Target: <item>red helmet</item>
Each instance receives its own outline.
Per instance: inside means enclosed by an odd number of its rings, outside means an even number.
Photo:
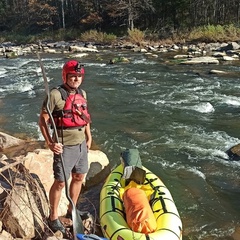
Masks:
[[[71,73],[75,74],[80,73],[78,74],[83,74],[85,73],[83,65],[79,62],[75,60],[71,60],[67,62],[66,62],[63,67],[62,72],[62,77],[63,83],[66,83],[67,78],[67,74]]]

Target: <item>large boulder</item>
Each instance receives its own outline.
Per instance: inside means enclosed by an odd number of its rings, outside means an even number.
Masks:
[[[46,217],[49,209],[48,202],[45,192],[37,176],[30,174],[26,168],[21,164],[11,169],[4,170],[2,175],[1,175],[3,179],[9,179],[7,181],[11,187],[11,191],[9,192],[4,202],[3,207],[3,211],[1,211],[0,218],[2,221],[5,228],[9,233],[16,238],[20,238],[29,239],[36,238],[40,239],[43,235],[45,231],[46,221]],[[8,187],[5,191],[9,191]]]
[[[24,166],[32,173],[37,175],[41,181],[48,196],[52,184],[54,180],[53,172],[52,168],[53,158],[53,153],[48,149],[36,149],[36,150],[27,154],[24,161]],[[88,188],[99,183],[105,179],[110,172],[109,165],[109,161],[106,155],[102,151],[98,150],[89,150],[88,156],[89,160],[89,170],[85,180],[85,188]],[[63,190],[59,206],[59,215],[61,216],[65,214],[67,210],[67,206],[69,202],[64,194],[65,190]]]
[[[225,43],[224,46],[222,46],[217,50],[221,51],[236,50],[240,49],[240,45],[239,44],[235,42],[230,42],[232,43]]]
[[[3,149],[9,148],[13,146],[17,146],[23,144],[24,144],[25,141],[21,139],[16,138],[12,136],[2,132],[0,132],[0,151],[3,151]]]
[[[46,220],[49,214],[49,202],[48,197],[50,189],[54,179],[52,167],[53,159],[53,153],[48,149],[35,148],[26,152],[21,150],[23,145],[26,146],[25,141],[10,136],[3,133],[1,135],[4,139],[5,146],[15,146],[16,152],[10,160],[5,154],[0,154],[0,186],[2,190],[0,193],[0,206],[2,210],[0,212],[0,228],[7,230],[10,235],[3,235],[3,231],[0,230],[0,239],[13,239],[12,237],[27,239],[42,239],[42,237],[46,232],[47,223]],[[105,153],[99,150],[90,150],[88,154],[89,162],[89,170],[86,176],[83,190],[93,189],[94,185],[98,185],[110,174],[109,161]],[[65,194],[65,190],[63,190],[59,206],[59,216],[65,215],[69,202]],[[14,144],[10,144],[8,141],[14,140]],[[84,200],[80,197],[81,203]]]

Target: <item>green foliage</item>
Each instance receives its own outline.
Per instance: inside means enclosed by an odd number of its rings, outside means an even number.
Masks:
[[[231,35],[234,39],[238,39],[239,41],[240,35],[240,29],[239,27],[235,27],[233,24],[229,24],[231,25],[224,26],[225,34],[227,35]]]
[[[234,41],[239,39],[240,37],[240,28],[235,27],[233,24],[229,24],[231,25],[223,25],[225,26],[219,25],[215,25],[217,26],[212,25],[200,26],[202,27],[195,28],[192,30],[187,38],[187,40],[207,41],[209,42],[226,41],[230,41],[228,40]]]
[[[136,28],[135,28],[132,30],[128,29],[128,34],[130,42],[137,44],[141,44],[144,41],[145,37],[145,33],[142,31]]]
[[[30,35],[21,34],[15,33],[10,33],[6,34],[2,34],[1,39],[0,37],[0,42],[8,41],[18,44],[23,44],[32,43],[36,41],[36,36]]]
[[[79,39],[79,35],[80,36],[80,40],[85,41],[91,41],[101,43],[113,43],[116,39],[117,37],[113,34],[108,34],[103,32],[99,32],[95,30],[91,30],[83,33],[81,34],[80,30],[72,29],[64,30],[66,29],[60,29],[56,31],[47,31],[43,33],[34,35],[27,35],[23,33],[5,33],[7,34],[1,36],[0,38],[0,42],[9,41],[19,44],[23,44],[32,43],[37,41],[40,40],[45,41],[43,40],[48,40],[59,41],[64,40],[66,41]]]
[[[101,43],[111,43],[115,41],[116,40],[116,36],[113,34],[108,34],[104,32],[100,32],[96,30],[90,30],[81,34],[80,39],[80,40],[85,41],[90,41]]]
[[[50,31],[42,33],[39,37],[41,40],[45,40],[50,39],[56,41],[67,40],[65,41],[78,39],[79,34],[80,36],[80,31],[75,29],[61,29],[54,31]]]
[[[143,1],[139,0],[127,0],[119,1],[115,0],[109,1],[97,1],[93,0],[85,1],[75,1],[69,0],[63,1],[49,0],[19,1],[0,0],[0,35],[4,32],[14,33],[37,34],[45,35],[53,39],[59,39],[66,40],[77,39],[85,31],[91,29],[101,29],[102,33],[99,33],[95,30],[97,38],[92,39],[95,41],[104,42],[112,42],[115,38],[114,34],[118,36],[123,36],[126,32],[126,28],[131,28],[133,32],[129,32],[129,37],[132,42],[139,43],[146,38],[146,33],[137,29],[151,30],[154,34],[149,37],[159,40],[170,38],[182,31],[190,30],[195,27],[204,26],[194,29],[191,33],[191,37],[197,39],[208,39],[212,41],[216,41],[226,38],[227,34],[235,39],[239,36],[239,30],[236,29],[233,24],[239,25],[239,0],[223,1],[214,1],[218,3],[213,5],[213,1],[185,0],[147,0]],[[81,37],[85,39],[91,39],[91,35],[96,35],[89,30],[89,34],[85,33]],[[217,24],[225,25],[233,23],[226,28]],[[114,33],[112,34],[107,34],[103,31]],[[69,29],[74,27],[77,31]],[[64,25],[65,30],[60,29]],[[60,32],[53,32],[58,29]],[[132,29],[133,25],[137,28]]]
[[[3,36],[0,36],[0,43],[7,41],[5,40],[7,39]]]

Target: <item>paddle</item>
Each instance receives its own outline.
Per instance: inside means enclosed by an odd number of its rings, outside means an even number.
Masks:
[[[63,160],[62,154],[60,154],[60,157],[63,170],[65,185],[65,193],[68,200],[72,207],[72,212],[73,230],[73,234],[74,240],[77,240],[77,233],[84,233],[84,229],[83,225],[82,220],[78,211],[70,196],[69,197],[68,187],[68,183],[66,177],[65,168]],[[49,108],[49,103],[50,95],[48,83],[44,66],[43,65],[42,61],[38,52],[36,53],[39,61],[43,77],[44,81],[45,91],[47,95],[47,100],[46,109],[49,115],[53,128],[53,130],[55,134],[57,143],[59,143],[59,140],[55,123],[54,122],[52,114]]]

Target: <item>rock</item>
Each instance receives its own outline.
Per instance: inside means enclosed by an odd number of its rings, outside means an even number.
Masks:
[[[55,235],[54,233],[54,236],[50,236],[45,239],[47,240],[65,240],[67,239],[63,238],[63,236],[61,232],[59,231],[57,231]]]
[[[116,57],[112,59],[110,59],[109,64],[120,63],[129,63],[130,62],[129,59],[128,59],[124,57]]]
[[[59,236],[49,236],[51,237],[47,237],[46,240],[61,240],[59,239],[65,240],[62,238],[57,237]]]
[[[99,52],[97,49],[93,48],[84,47],[78,46],[69,46],[69,51],[72,52]]]
[[[16,52],[8,52],[7,54],[6,52],[6,56],[5,54],[6,58],[12,58],[10,59],[14,58],[17,58],[18,56]]]
[[[45,50],[43,50],[47,53],[57,54],[55,53],[57,53],[56,49],[45,48]]]
[[[159,51],[160,53],[164,53],[168,52],[168,49],[166,48],[160,48]]]
[[[209,71],[209,74],[219,74],[217,75],[229,74],[227,72],[219,70],[215,70],[213,69]]]
[[[237,60],[239,59],[232,57],[228,56],[224,56],[223,55],[222,60],[227,61],[232,61]]]
[[[0,239],[3,240],[12,240],[15,238],[12,237],[10,233],[9,233],[4,230],[3,230],[0,235]]]
[[[88,53],[80,53],[76,54],[73,54],[69,56],[69,58],[73,58],[73,59],[77,58],[81,58],[89,55]]]
[[[140,51],[142,53],[147,53],[147,50],[143,48],[141,48]]]
[[[4,149],[9,148],[13,146],[18,146],[16,145],[24,144],[25,141],[14,137],[9,135],[2,132],[0,132],[0,151],[2,151]]]
[[[238,144],[234,146],[227,150],[226,152],[229,157],[229,160],[235,161],[239,161],[240,159],[240,144]]]
[[[54,178],[53,173],[52,167],[53,161],[53,154],[51,150],[47,149],[36,149],[36,150],[32,152],[28,152],[26,156],[23,158],[25,159],[23,164],[30,172],[36,174],[39,178],[44,188],[47,193],[48,194]]]
[[[158,55],[156,54],[150,53],[152,52],[148,52],[144,54],[146,55],[145,56],[154,58],[158,58]]]
[[[48,196],[52,184],[54,180],[53,172],[52,168],[53,154],[50,149],[37,149],[33,152],[29,152],[26,156],[24,162],[24,166],[30,171],[38,176],[43,185],[47,195]],[[110,172],[109,165],[109,161],[106,155],[102,152],[98,150],[89,150],[88,156],[89,160],[89,170],[85,180],[84,188],[87,189],[92,186],[99,183],[99,182],[103,181]],[[66,197],[64,193],[66,189],[63,189],[60,201],[59,208],[59,216],[63,216],[66,213],[69,202]],[[70,178],[69,181],[70,184]]]
[[[176,55],[175,54],[174,59],[186,59],[190,56],[188,55]]]
[[[188,60],[181,62],[181,64],[189,65],[198,64],[219,64],[219,60],[213,57],[205,56],[201,57],[191,58],[192,59]]]
[[[156,52],[158,47],[151,46],[147,46],[148,50],[153,51],[151,52]]]
[[[2,232],[0,235],[0,239],[13,239],[12,236],[24,239],[30,239],[34,238],[38,239],[42,239],[43,234],[46,239],[50,233],[45,232],[47,224],[46,220],[49,214],[48,194],[51,186],[54,180],[52,168],[53,154],[49,149],[36,149],[32,152],[28,152],[25,156],[20,156],[13,159],[8,159],[6,155],[0,155],[0,169],[3,177],[0,180],[1,188],[4,188],[4,196],[0,193],[0,201],[2,205],[0,217],[5,228],[10,234],[6,236]],[[99,150],[90,150],[88,154],[89,160],[89,170],[85,180],[85,184],[83,187],[83,191],[98,185],[108,176],[110,172],[109,161],[106,155]],[[59,207],[59,216],[63,216],[66,212],[69,202],[65,195],[65,190],[63,190]],[[63,238],[55,235],[52,239],[61,239]],[[7,183],[6,179],[11,179],[11,183]],[[83,205],[84,203],[84,198],[80,198]],[[98,197],[100,193],[96,193]]]
[[[102,181],[107,177],[110,172],[109,167],[109,161],[106,155],[106,154],[99,150],[89,150],[88,156],[89,164],[89,170],[86,177],[85,182],[85,187],[89,188],[90,187],[95,185]],[[101,171],[106,170],[106,173],[105,173]],[[96,176],[99,174],[100,174],[100,176]]]
[[[48,201],[39,179],[35,175],[35,179],[22,165],[20,170],[12,175],[10,171],[8,171],[12,184],[12,190],[8,195],[4,203],[4,208],[0,215],[0,219],[1,218],[5,227],[11,235],[22,238],[29,239],[37,237],[37,238],[41,238],[45,231],[46,222],[46,217],[48,214]]]
[[[240,48],[240,45],[239,44],[235,42],[231,42],[231,43],[226,44],[228,43],[226,43],[217,50],[221,51],[236,50]]]
[[[236,240],[240,240],[240,226],[237,226],[234,233],[232,235],[233,239]]]
[[[230,50],[226,51],[227,55],[229,55],[233,57],[239,56],[238,57],[240,56],[240,49],[237,50]]]
[[[0,203],[1,203],[0,207],[2,210],[3,206],[4,200],[7,198],[8,194],[11,190],[12,189],[10,184],[3,180],[0,180]]]
[[[181,48],[175,44],[172,46],[171,47],[172,49],[179,50]]]
[[[221,57],[226,56],[226,53],[224,52],[217,52],[219,51],[215,52],[211,55],[214,57]]]

